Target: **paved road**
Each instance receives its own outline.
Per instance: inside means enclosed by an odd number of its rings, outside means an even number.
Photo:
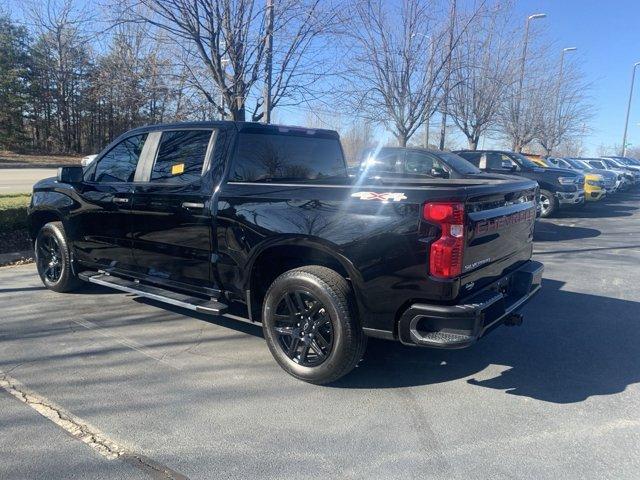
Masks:
[[[99,429],[111,439],[163,467],[141,471],[134,462],[104,458],[13,397],[0,391],[0,478],[134,478],[146,475],[164,479],[179,475],[156,473],[166,468],[190,478],[409,478],[636,479],[640,477],[640,356],[637,349],[640,344],[640,193],[616,200],[563,214],[562,218],[538,223],[536,257],[547,264],[543,292],[526,307],[524,326],[500,329],[470,349],[450,352],[405,347],[382,341],[371,341],[363,364],[338,384],[328,387],[310,386],[285,375],[273,362],[257,327],[170,309],[126,295],[89,287],[76,294],[57,294],[43,289],[31,266],[0,269],[0,368],[27,387]]]
[[[54,177],[57,173],[56,169],[28,168],[24,169],[0,169],[0,195],[11,193],[26,193],[31,192],[33,184],[42,179],[49,177]]]

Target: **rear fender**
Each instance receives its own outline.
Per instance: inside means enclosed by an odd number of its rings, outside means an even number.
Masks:
[[[339,264],[347,275],[354,292],[360,318],[364,318],[365,307],[361,293],[364,282],[360,273],[349,259],[339,252],[339,247],[320,238],[301,235],[288,235],[269,238],[257,245],[250,254],[244,269],[245,275],[243,283],[245,291],[250,291],[252,287],[251,282],[253,275],[254,267],[259,259],[264,255],[269,255],[269,250],[274,250],[279,247],[304,247],[318,252],[323,255],[332,259]]]

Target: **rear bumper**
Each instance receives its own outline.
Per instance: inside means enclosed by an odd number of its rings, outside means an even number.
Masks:
[[[398,337],[403,344],[452,349],[467,347],[505,321],[539,291],[542,280],[543,266],[540,262],[529,261],[517,270],[495,282],[459,305],[440,305],[417,303],[410,306],[402,315],[398,324]]]

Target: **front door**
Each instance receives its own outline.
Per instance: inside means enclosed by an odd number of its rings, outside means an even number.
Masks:
[[[119,142],[102,155],[87,169],[84,180],[77,190],[82,206],[69,220],[68,225],[69,235],[72,241],[75,256],[78,261],[93,267],[108,269],[133,270],[130,231],[130,215],[134,176],[147,139],[147,133],[127,137]]]
[[[211,282],[211,235],[213,218],[211,208],[212,189],[207,173],[216,135],[213,129],[162,131],[155,157],[145,182],[136,183],[132,197],[132,227],[133,255],[137,270],[142,274],[161,283],[176,287],[211,289],[216,287]]]

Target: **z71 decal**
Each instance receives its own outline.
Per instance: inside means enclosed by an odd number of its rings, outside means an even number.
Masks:
[[[384,193],[372,192],[356,192],[351,195],[352,197],[361,199],[362,200],[366,200],[391,201],[400,201],[408,198],[403,193],[398,193],[388,192]]]

